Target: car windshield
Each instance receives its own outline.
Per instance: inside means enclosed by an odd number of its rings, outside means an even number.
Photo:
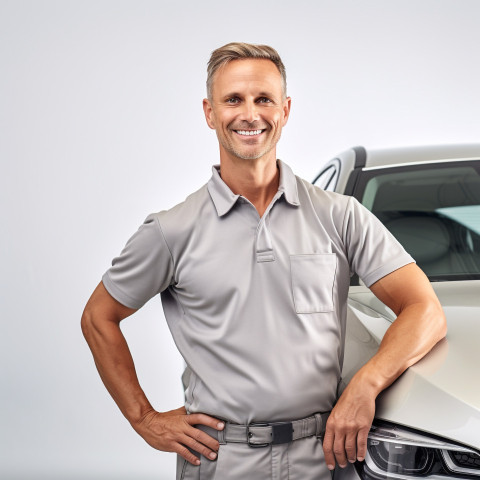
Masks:
[[[376,215],[414,258],[418,264],[432,281],[474,279],[480,279],[480,161],[464,161],[453,163],[441,163],[380,169],[365,170],[354,195]]]

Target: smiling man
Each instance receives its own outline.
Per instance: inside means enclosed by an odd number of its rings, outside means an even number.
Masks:
[[[207,98],[202,102],[208,126],[217,132],[221,164],[214,166],[210,182],[171,210],[149,215],[104,276],[89,301],[82,317],[82,327],[103,382],[132,427],[154,448],[178,453],[177,479],[328,479],[336,463],[341,467],[365,457],[367,435],[374,415],[376,395],[413,363],[426,354],[445,333],[445,318],[427,279],[395,239],[355,199],[322,191],[294,175],[287,165],[276,158],[276,146],[289,117],[291,100],[286,94],[286,71],[276,51],[269,46],[233,43],[213,51],[208,67]],[[165,316],[188,370],[184,407],[165,413],[155,411],[138,383],[134,363],[118,324],[157,294],[161,294]],[[356,272],[378,297],[399,316],[384,338],[378,352],[354,377],[339,399],[337,392],[342,368],[349,277]]]

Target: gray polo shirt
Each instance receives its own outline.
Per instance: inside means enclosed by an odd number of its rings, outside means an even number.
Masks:
[[[334,404],[343,360],[347,297],[350,277],[355,271],[368,287],[387,274],[414,261],[374,216],[353,198],[324,191],[295,176],[287,165],[278,160],[280,179],[278,191],[261,219],[249,200],[233,193],[222,180],[217,165],[209,182],[172,209],[148,216],[103,277],[103,283],[110,294],[121,303],[132,308],[139,308],[152,297],[160,293],[166,318],[176,344],[192,373],[186,393],[186,407],[189,412],[202,412],[238,423],[299,419],[316,412],[330,410]]]

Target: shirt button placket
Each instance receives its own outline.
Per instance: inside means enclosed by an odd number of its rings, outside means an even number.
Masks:
[[[266,214],[261,218],[257,227],[256,236],[256,259],[258,263],[267,262],[271,262],[275,260],[272,241],[268,226],[267,224],[268,214]]]

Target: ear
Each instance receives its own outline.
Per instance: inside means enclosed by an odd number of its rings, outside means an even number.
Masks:
[[[215,129],[216,127],[215,128],[213,109],[212,107],[209,99],[205,98],[204,100],[203,98],[203,108],[207,124],[211,129]]]
[[[291,106],[291,97],[287,97],[284,101],[283,104],[283,119],[282,126],[285,126],[288,120],[290,112]]]

